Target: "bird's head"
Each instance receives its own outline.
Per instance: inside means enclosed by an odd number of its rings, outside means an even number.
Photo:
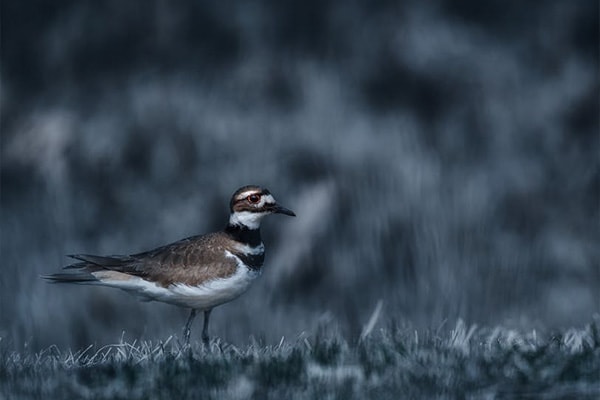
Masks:
[[[230,225],[244,226],[250,229],[255,229],[259,228],[261,219],[267,215],[277,213],[295,217],[295,212],[279,205],[268,190],[259,186],[249,185],[240,188],[233,194],[230,203]]]

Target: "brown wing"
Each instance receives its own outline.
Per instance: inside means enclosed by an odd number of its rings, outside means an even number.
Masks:
[[[87,272],[95,272],[103,269],[116,271],[131,275],[138,276],[166,287],[174,283],[182,283],[193,286],[218,278],[225,278],[235,273],[237,265],[233,258],[224,257],[225,248],[219,245],[219,233],[187,238],[153,250],[128,256],[112,256],[108,257],[88,255],[71,255],[82,262],[71,265],[66,268],[83,270]]]

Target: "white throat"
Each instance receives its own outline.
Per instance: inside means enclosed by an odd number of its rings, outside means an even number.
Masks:
[[[257,213],[245,211],[240,211],[238,212],[234,212],[230,215],[229,224],[232,225],[244,226],[251,230],[258,229],[260,226],[261,219],[270,213],[268,212],[263,212]]]

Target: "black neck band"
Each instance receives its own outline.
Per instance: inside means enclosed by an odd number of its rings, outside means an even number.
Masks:
[[[259,228],[255,229],[251,229],[246,226],[242,225],[236,225],[228,224],[225,229],[225,232],[235,240],[253,247],[259,246],[262,242]]]

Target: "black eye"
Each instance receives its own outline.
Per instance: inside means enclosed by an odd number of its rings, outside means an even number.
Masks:
[[[247,200],[251,203],[258,203],[260,199],[260,196],[256,194],[252,194],[247,197]]]

